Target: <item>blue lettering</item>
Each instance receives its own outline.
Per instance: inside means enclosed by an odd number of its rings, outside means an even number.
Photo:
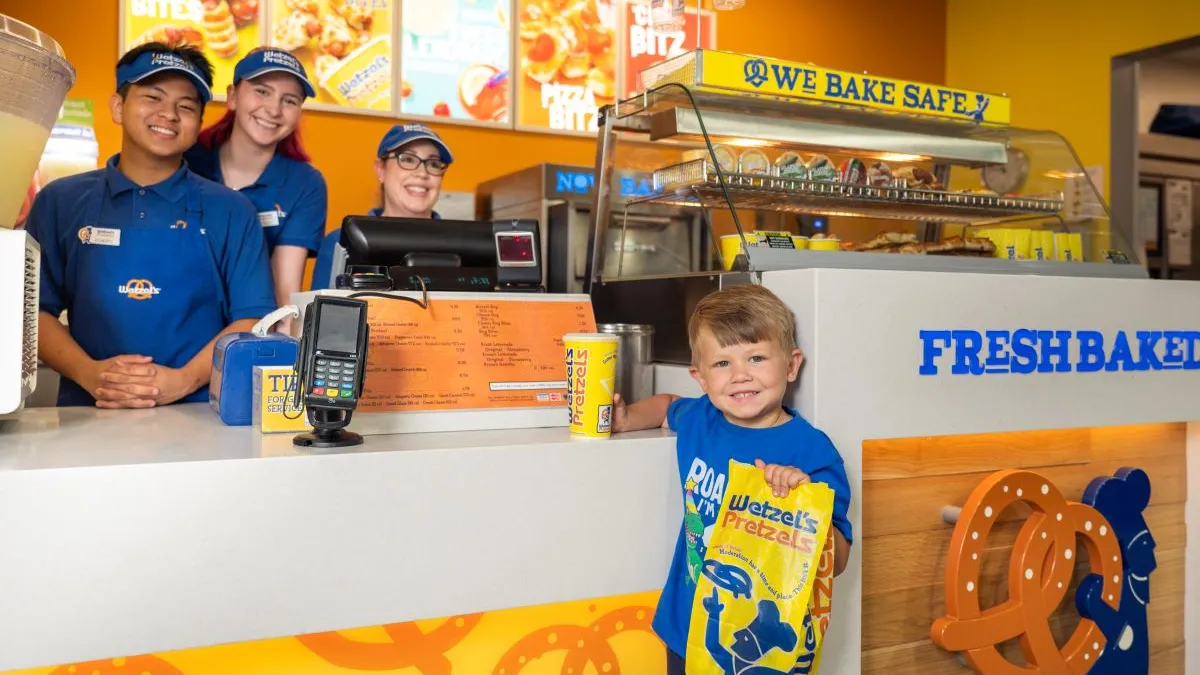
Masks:
[[[966,107],[966,94],[959,92],[955,92],[953,95],[953,113],[959,115],[965,115],[968,111]]]
[[[1136,334],[1139,345],[1139,362],[1140,370],[1153,370],[1157,371],[1163,369],[1163,365],[1157,354],[1157,343],[1163,339],[1163,331],[1137,331]]]
[[[920,90],[918,85],[912,84],[906,84],[903,90],[903,106],[907,108],[920,108],[919,96]]]
[[[1107,372],[1142,370],[1134,360],[1132,354],[1127,335],[1124,331],[1118,331],[1116,336],[1111,354],[1105,368]]]
[[[936,375],[939,369],[934,360],[941,355],[944,348],[950,347],[951,331],[934,331],[920,330],[919,335],[922,345],[922,363],[918,370],[918,375]]]
[[[1185,353],[1183,349],[1186,338],[1186,333],[1181,331],[1165,331],[1164,336],[1166,345],[1162,361],[1164,370],[1177,370],[1184,368]]]
[[[861,81],[861,100],[865,102],[879,102],[879,100],[875,90],[879,82],[871,78],[863,78]]]
[[[801,71],[792,68],[788,66],[781,66],[778,64],[772,64],[772,70],[778,87],[787,89],[793,91],[799,78]]]
[[[758,502],[752,502],[749,506],[749,513],[760,518],[763,514],[763,504]]]
[[[946,104],[951,99],[951,93],[944,89],[939,89],[937,94],[938,98],[938,102],[937,109],[944,112]]]
[[[816,71],[810,69],[806,69],[802,71],[804,76],[802,87],[805,91],[811,92],[815,92],[817,88],[816,77]]]
[[[1200,359],[1198,359],[1197,341],[1200,340],[1200,332],[1194,331],[1186,331],[1185,335],[1188,342],[1188,359],[1184,362],[1183,367],[1186,370],[1195,370],[1200,369]]]
[[[889,105],[895,105],[895,82],[880,82],[882,91],[880,102]]]
[[[958,375],[964,374],[979,375],[984,372],[984,368],[980,361],[979,356],[983,343],[983,337],[978,331],[966,330],[956,330],[951,332],[954,343],[955,360],[950,373]]]
[[[934,98],[932,89],[926,89],[923,94],[920,105],[921,108],[927,110],[936,110],[937,106]]]
[[[1037,372],[1071,372],[1071,366],[1069,359],[1069,341],[1071,337],[1071,331],[1037,331],[1040,345],[1040,360],[1037,368]],[[1057,357],[1057,363],[1053,363],[1055,357]]]
[[[625,197],[632,196],[637,192],[636,183],[634,179],[627,177],[622,177],[620,180],[620,194]]]
[[[1104,338],[1103,334],[1097,331],[1080,330],[1076,334],[1080,347],[1080,360],[1076,367],[1076,372],[1097,372],[1105,367],[1105,359]]]
[[[1200,331],[1165,331],[1161,330],[1115,331],[1110,335],[1096,330],[1058,331],[1029,329],[977,331],[976,330],[920,330],[922,361],[917,371],[921,375],[939,375],[939,358],[948,357],[951,375],[1018,374],[1064,372],[1140,372],[1170,370],[1200,370]]]
[[[788,511],[783,513],[781,517],[781,521],[785,526],[790,527],[794,527],[795,523],[794,516],[792,512]]]
[[[594,174],[565,172],[556,172],[556,191],[565,193],[586,194],[590,192],[594,186],[595,180]]]
[[[802,513],[804,514],[804,522],[802,526],[798,519],[797,524],[797,528],[809,534],[815,534],[817,531],[818,520],[808,516],[806,512],[796,512],[798,516]]]
[[[984,363],[987,373],[1009,373],[1011,355],[1007,348],[1011,340],[1011,335],[1008,331],[990,330],[985,332],[988,345],[987,357]]]
[[[859,84],[857,78],[851,77],[847,81],[845,91],[843,98],[850,99],[858,101],[862,100],[859,90]]]
[[[842,80],[841,76],[835,73],[826,73],[826,96],[840,98],[843,96],[842,87]]]
[[[1019,374],[1028,374],[1034,372],[1037,362],[1037,351],[1036,347],[1037,337],[1037,332],[1029,329],[1019,329],[1013,333],[1012,351],[1013,355],[1011,366],[1011,372]]]
[[[747,509],[749,502],[749,495],[735,495],[731,497],[729,509],[732,511],[744,511]]]

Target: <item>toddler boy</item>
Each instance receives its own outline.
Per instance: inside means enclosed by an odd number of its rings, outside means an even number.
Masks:
[[[726,486],[730,460],[758,466],[776,496],[785,496],[794,488],[809,481],[825,483],[836,492],[832,527],[835,550],[835,576],[844,570],[853,537],[847,514],[851,494],[842,459],[828,437],[782,403],[788,386],[796,380],[804,357],[796,345],[794,314],[774,293],[759,285],[743,285],[713,293],[700,300],[687,327],[693,362],[689,370],[705,394],[695,399],[660,394],[627,406],[617,399],[613,424],[616,432],[665,427],[677,432],[677,453],[684,495],[685,519],[652,626],[668,648],[668,675],[683,675],[691,611],[701,566]]]

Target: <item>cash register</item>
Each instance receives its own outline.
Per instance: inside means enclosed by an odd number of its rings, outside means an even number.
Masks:
[[[343,220],[339,249],[335,252],[329,287],[347,290],[396,290],[486,292],[543,292],[538,225],[536,220],[508,220],[482,221],[393,218],[378,216],[349,216]]]

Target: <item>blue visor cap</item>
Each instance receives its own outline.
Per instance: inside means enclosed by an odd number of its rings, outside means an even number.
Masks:
[[[423,124],[414,123],[395,125],[385,134],[379,146],[377,156],[381,158],[416,140],[427,140],[431,142],[438,148],[441,160],[447,164],[453,163],[453,156],[446,144],[435,131]]]
[[[127,84],[137,83],[153,75],[168,72],[175,72],[185,76],[194,84],[203,103],[212,101],[212,90],[199,70],[190,63],[176,54],[168,52],[145,52],[131,63],[117,67],[117,89],[121,88]]]
[[[249,54],[240,60],[235,67],[232,81],[235,85],[246,79],[252,80],[268,73],[279,72],[290,74],[299,80],[307,98],[313,98],[316,94],[314,87],[308,78],[306,70],[300,62],[291,54],[281,50],[267,49]]]

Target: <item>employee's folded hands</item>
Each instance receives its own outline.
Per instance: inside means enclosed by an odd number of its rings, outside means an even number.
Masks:
[[[150,357],[135,355],[124,355],[98,362],[100,368],[97,385],[92,392],[98,408],[144,408],[168,404],[186,396],[196,389],[196,378],[185,370],[172,368],[152,363]]]

